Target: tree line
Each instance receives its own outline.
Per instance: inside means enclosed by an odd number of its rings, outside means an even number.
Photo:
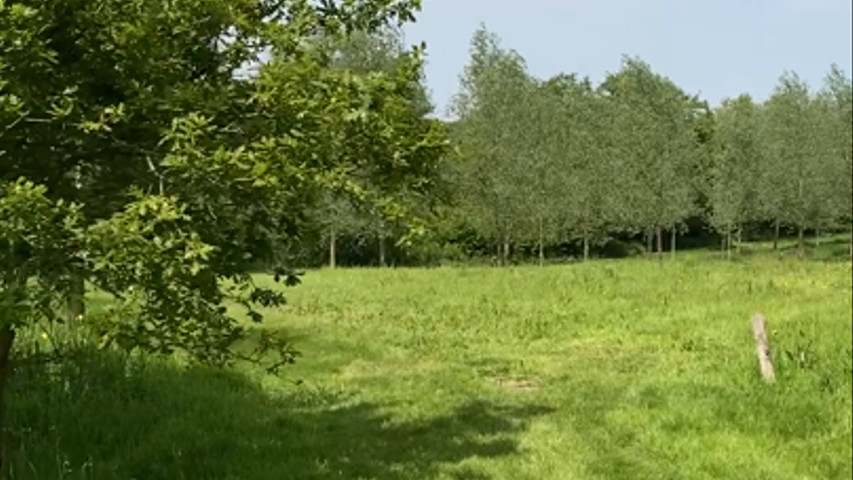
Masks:
[[[802,249],[804,230],[849,228],[851,212],[851,104],[851,81],[833,65],[821,90],[813,93],[795,73],[784,73],[770,98],[759,104],[746,94],[727,100],[713,110],[696,96],[691,96],[637,58],[623,58],[622,68],[595,86],[586,78],[563,74],[543,81],[530,76],[520,55],[502,48],[495,36],[482,29],[474,35],[471,60],[462,78],[462,89],[454,104],[459,119],[454,138],[461,151],[458,176],[460,212],[483,237],[492,239],[505,259],[509,242],[536,243],[541,256],[547,242],[579,240],[587,258],[590,244],[600,244],[616,235],[644,235],[661,252],[665,233],[670,233],[672,250],[690,218],[700,217],[730,245],[748,222],[768,222],[779,228],[795,228]]]
[[[850,79],[837,66],[832,66],[820,91],[813,91],[794,73],[783,74],[771,97],[759,103],[746,94],[724,101],[716,108],[683,90],[640,59],[625,57],[620,70],[610,74],[598,85],[575,74],[563,74],[543,80],[530,75],[520,54],[502,47],[496,36],[482,28],[473,35],[470,60],[461,78],[461,88],[452,105],[456,120],[449,125],[455,153],[442,163],[440,175],[445,185],[444,209],[432,216],[432,247],[452,245],[463,257],[488,247],[499,262],[507,263],[514,248],[530,251],[543,263],[548,247],[577,244],[581,258],[614,239],[645,238],[646,250],[662,253],[666,244],[673,254],[682,234],[717,234],[728,254],[740,245],[745,227],[759,225],[768,226],[777,241],[781,230],[795,230],[802,255],[805,232],[849,230],[851,225],[851,154],[853,115]],[[338,224],[342,232],[370,232],[368,219],[346,224],[357,217],[349,212]],[[391,232],[358,237],[390,238]]]

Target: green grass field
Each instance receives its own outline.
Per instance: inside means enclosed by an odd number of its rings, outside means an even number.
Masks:
[[[246,367],[228,373],[181,367],[169,361],[98,354],[85,355],[49,373],[22,367],[16,375],[9,405],[14,437],[11,478],[126,479],[839,479],[851,477],[853,350],[851,334],[851,266],[850,261],[806,260],[757,253],[729,263],[714,253],[689,251],[671,260],[627,259],[548,267],[324,270],[308,272],[302,285],[289,291],[289,306],[270,315],[266,327],[285,329],[304,356],[277,378]],[[756,310],[767,314],[778,380],[774,386],[760,382],[749,319]]]

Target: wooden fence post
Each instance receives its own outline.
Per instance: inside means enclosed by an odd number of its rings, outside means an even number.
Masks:
[[[772,383],[775,381],[775,377],[770,353],[770,349],[765,316],[761,313],[756,313],[752,318],[752,325],[756,347],[756,351],[757,355],[761,374],[765,382]]]

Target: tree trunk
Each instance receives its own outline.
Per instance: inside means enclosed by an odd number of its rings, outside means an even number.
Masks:
[[[804,229],[801,225],[798,229],[798,255],[801,259],[805,257],[804,232]]]
[[[780,225],[778,220],[775,220],[774,225],[774,231],[773,250],[778,250],[778,243],[780,235]]]
[[[507,265],[509,264],[510,254],[510,244],[508,239],[504,239],[503,250],[503,265]]]
[[[6,451],[7,441],[5,419],[5,415],[6,405],[5,398],[7,383],[11,374],[11,365],[10,358],[11,350],[15,336],[15,331],[8,326],[4,326],[0,331],[0,480],[5,478],[7,452]]]
[[[66,302],[66,320],[68,323],[72,323],[81,318],[85,313],[85,281],[83,276],[75,273],[72,276],[70,280],[70,290]]]
[[[731,230],[729,229],[726,234],[726,256],[729,261],[731,258]]]
[[[655,231],[656,232],[657,242],[657,249],[658,259],[662,259],[663,257],[663,248],[662,229],[658,226]]]
[[[677,231],[674,227],[671,232],[671,243],[670,247],[671,253],[671,259],[675,259],[676,255],[677,243],[676,245],[677,239]]]
[[[819,248],[820,246],[821,237],[820,234],[820,229],[818,228],[816,228],[815,233],[815,246]]]
[[[378,240],[379,254],[379,266],[383,268],[386,264],[386,260],[385,241],[384,237],[380,235]]]
[[[737,230],[736,237],[736,252],[739,256],[741,252],[742,238],[742,226],[739,225]]]
[[[589,257],[590,248],[589,244],[589,240],[588,236],[584,235],[583,242],[583,258],[584,262],[588,261]]]
[[[333,228],[330,233],[329,246],[329,268],[333,270],[336,266],[336,233]]]
[[[646,252],[650,254],[653,253],[653,234],[651,229],[648,229],[645,234],[646,238]]]
[[[538,248],[539,264],[540,266],[544,266],[545,259],[544,250],[544,227],[543,222],[540,218],[539,225],[539,250]]]
[[[499,265],[502,266],[506,266],[509,254],[508,251],[509,249],[507,237],[506,235],[502,235],[499,241],[498,245]]]

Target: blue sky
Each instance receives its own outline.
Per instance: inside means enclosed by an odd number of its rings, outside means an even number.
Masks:
[[[830,64],[837,63],[850,77],[853,9],[849,0],[446,0],[423,0],[423,8],[416,23],[404,27],[406,42],[412,44],[427,41],[426,76],[438,116],[445,117],[448,104],[459,87],[459,76],[468,60],[471,36],[481,23],[501,38],[503,46],[517,51],[526,59],[530,74],[544,79],[561,72],[581,74],[598,83],[608,73],[619,69],[622,55],[639,56],[657,72],[668,77],[689,93],[698,94],[715,106],[724,98],[747,93],[762,101],[769,96],[783,70],[794,70],[814,88],[819,88]]]

